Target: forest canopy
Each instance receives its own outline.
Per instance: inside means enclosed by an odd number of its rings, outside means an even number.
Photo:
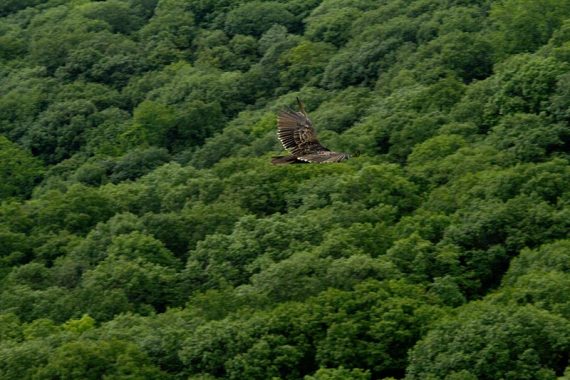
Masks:
[[[0,379],[147,379],[462,380],[481,379],[552,380],[570,378],[570,0],[104,0],[2,0],[0,8]],[[294,106],[296,97],[302,98],[323,143],[332,150],[352,153],[352,159],[338,164],[271,166],[270,158],[284,150],[276,137],[276,112]]]

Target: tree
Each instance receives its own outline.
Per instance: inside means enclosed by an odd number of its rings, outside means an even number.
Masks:
[[[243,4],[239,6],[227,13],[225,25],[225,29],[230,35],[241,34],[259,36],[275,24],[280,24],[290,28],[294,23],[295,19],[293,15],[287,10],[285,5],[277,2],[263,2],[256,1]]]
[[[527,0],[510,0],[494,4],[491,10],[491,20],[498,26],[499,32],[498,36],[501,47],[504,53],[517,53],[533,51],[543,44],[547,42],[552,33],[559,27],[562,21],[570,12],[570,8],[567,4],[552,0],[529,1]]]
[[[563,137],[567,138],[568,134],[563,126],[559,124],[553,124],[536,115],[530,114],[515,114],[515,115],[504,117],[499,125],[493,128],[488,138],[489,144],[494,146],[500,150],[510,152],[519,160],[535,162],[544,160],[548,154],[558,150],[564,145]]]
[[[54,103],[41,114],[36,121],[30,128],[23,140],[26,147],[31,150],[32,154],[41,157],[46,163],[53,164],[59,162],[69,157],[80,149],[85,142],[85,132],[94,127],[94,116],[97,110],[92,102],[80,99]]]
[[[303,41],[298,45],[282,55],[280,59],[281,64],[285,66],[285,70],[280,74],[280,78],[283,85],[294,88],[299,88],[308,85],[314,85],[320,82],[324,69],[328,61],[335,51],[334,47],[327,43],[319,42]]]
[[[27,0],[23,1],[15,0],[7,0],[0,8],[0,16],[4,17],[5,16],[11,13],[16,12],[23,9],[27,7],[31,7],[37,5],[41,3],[41,0]]]
[[[569,245],[570,215],[569,114],[570,10],[569,1],[489,0],[105,0],[3,0],[0,11],[0,379],[110,378],[339,380],[344,379],[551,379],[569,377],[570,308]],[[351,154],[343,164],[274,166],[269,161],[283,148],[275,135],[277,112],[296,105],[295,97],[303,99],[325,147]]]
[[[451,375],[462,373],[469,377],[492,379],[498,376],[515,379],[554,379],[564,371],[564,358],[569,342],[569,326],[567,320],[531,306],[504,306],[490,305],[484,302],[475,302],[463,308],[457,317],[446,318],[411,350],[411,359],[406,378],[411,379],[442,378]]]
[[[0,199],[5,199],[11,197],[26,197],[30,195],[33,187],[35,186],[43,173],[43,167],[40,161],[24,150],[4,137],[0,135]]]
[[[423,294],[423,290],[419,287],[406,284],[402,281],[367,281],[356,286],[353,292],[345,292],[330,290],[317,297],[318,308],[327,324],[327,334],[316,343],[318,364],[325,367],[365,368],[370,369],[372,376],[401,376],[405,367],[407,350],[412,347],[418,338],[422,327],[429,323],[429,319],[439,314],[436,308],[428,306],[429,302]]]
[[[524,54],[514,56],[507,60],[497,67],[498,74],[497,78],[499,85],[498,90],[491,99],[491,105],[498,114],[504,114],[520,112],[533,113],[539,113],[548,108],[547,103],[550,97],[555,90],[557,81],[559,76],[566,72],[567,64],[550,57],[545,58],[541,57],[532,57]]]
[[[313,376],[305,376],[304,380],[370,380],[370,372],[357,369],[353,369],[349,370],[342,367],[337,368],[322,368],[317,371]]]
[[[110,1],[91,3],[85,4],[77,8],[80,14],[89,19],[101,20],[110,25],[112,33],[117,33],[128,34],[133,32],[140,28],[144,22],[141,16],[138,12],[133,12],[136,8],[132,7],[127,3],[120,0],[110,0]]]
[[[49,191],[41,197],[30,202],[31,209],[30,213],[40,225],[39,229],[45,231],[56,230],[60,228],[66,229],[72,233],[85,234],[99,222],[105,221],[116,213],[115,203],[108,194],[92,188],[77,184],[69,187],[65,193],[54,190]]]
[[[164,247],[163,243],[154,238],[137,231],[131,233],[119,235],[113,238],[107,252],[110,257],[123,257],[130,260],[142,259],[145,261],[167,267],[178,267],[179,263],[170,251]]]
[[[431,138],[415,146],[412,152],[408,157],[408,169],[410,173],[434,185],[446,183],[450,178],[450,173],[448,167],[442,164],[446,157],[456,152],[461,148],[467,145],[465,139],[457,135],[439,135]]]
[[[334,8],[327,11],[322,10],[323,6],[315,8],[312,15],[306,19],[307,27],[306,35],[313,40],[326,42],[341,46],[347,41],[351,30],[352,23],[362,14],[360,10],[356,8],[350,7]]]
[[[147,356],[138,349],[134,344],[118,340],[105,341],[107,340],[95,341],[86,339],[66,343],[60,346],[50,354],[47,364],[38,370],[37,376],[45,378],[92,379],[98,379],[102,377],[117,379],[128,377],[135,378],[164,379],[167,375],[151,364]]]
[[[77,302],[81,310],[90,314],[99,320],[109,320],[118,314],[130,311],[140,313],[144,315],[158,311],[164,311],[168,305],[173,303],[172,288],[175,282],[175,271],[140,259],[131,260],[121,257],[112,257],[105,260],[93,270],[84,274],[80,288],[76,291]]]
[[[151,148],[133,150],[121,157],[117,159],[111,169],[111,172],[109,176],[112,182],[116,183],[128,180],[134,180],[150,172],[160,166],[170,161],[171,157],[164,148],[150,147]]]

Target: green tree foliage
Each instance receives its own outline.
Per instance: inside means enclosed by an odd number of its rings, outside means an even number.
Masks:
[[[119,0],[108,0],[110,1],[89,3],[79,7],[77,10],[81,14],[88,19],[99,20],[106,22],[111,28],[111,32],[116,33],[128,34],[140,28],[144,22],[137,8],[130,8],[130,4],[127,2]]]
[[[0,7],[0,378],[5,379],[336,379],[552,379],[569,377],[570,324],[570,162],[570,4],[560,0],[385,0],[74,0],[3,0]],[[296,105],[296,96],[303,100],[323,146],[352,154],[349,160],[340,164],[273,166],[269,158],[284,151],[275,134],[278,111]]]
[[[0,135],[0,161],[2,166],[0,170],[0,199],[5,199],[11,197],[25,197],[29,195],[43,172],[43,168],[40,161],[24,150],[4,137]]]
[[[190,368],[217,376],[261,378],[268,375],[284,374],[288,378],[297,378],[307,371],[316,370],[315,366],[329,367],[333,362],[352,370],[346,372],[362,376],[367,375],[357,367],[367,366],[375,374],[393,374],[402,373],[403,369],[401,365],[402,355],[410,346],[405,340],[415,341],[413,337],[429,320],[428,315],[438,315],[440,310],[425,297],[421,288],[396,281],[384,282],[370,281],[357,286],[354,291],[329,290],[303,304],[286,304],[270,312],[259,312],[252,316],[246,316],[236,319],[230,317],[221,321],[213,321],[196,330],[186,342],[181,352],[182,359]],[[311,340],[316,347],[316,352],[311,349]],[[394,351],[393,343],[399,347]],[[201,360],[207,352],[207,359]],[[392,340],[398,336],[397,342]]]
[[[286,8],[284,4],[277,2],[268,2],[255,1],[245,3],[227,13],[225,24],[225,29],[230,35],[239,34],[259,36],[275,24],[279,24],[288,27],[293,27],[295,18]]]
[[[281,63],[286,67],[286,71],[283,71],[280,78],[282,83],[289,87],[301,87],[305,85],[313,85],[319,83],[321,76],[328,61],[335,51],[334,47],[327,43],[319,42],[304,41],[281,56]]]
[[[550,0],[531,1],[523,0],[508,0],[494,4],[491,10],[491,19],[497,26],[499,30],[498,36],[500,43],[499,47],[503,49],[507,53],[517,53],[531,51],[535,50],[548,41],[549,38],[560,25],[563,20],[570,14],[570,8],[567,3]]]
[[[165,375],[156,367],[152,365],[144,354],[140,353],[137,347],[131,343],[119,341],[92,341],[86,340],[78,342],[71,342],[61,345],[49,356],[47,365],[37,370],[36,376],[46,378],[95,379],[104,377],[120,379],[128,377],[137,378],[160,379]]]
[[[476,301],[462,310],[457,317],[444,320],[421,341],[413,350],[407,378],[411,379],[444,378],[461,374],[465,378],[492,378],[499,376],[516,379],[553,379],[564,370],[566,353],[569,342],[568,320],[540,310],[530,305],[517,307],[493,306]]]
[[[366,380],[370,379],[370,375],[367,371],[363,371],[359,369],[346,370],[344,367],[334,368],[335,369],[324,368],[320,369],[312,376],[305,376],[304,380],[340,380],[344,379],[349,380]]]
[[[188,56],[187,49],[191,46],[192,38],[196,32],[195,27],[195,18],[191,8],[193,5],[183,1],[175,0],[169,1],[159,1],[154,10],[153,16],[139,31],[145,45],[145,52],[152,63],[157,64],[166,64],[171,63]]]

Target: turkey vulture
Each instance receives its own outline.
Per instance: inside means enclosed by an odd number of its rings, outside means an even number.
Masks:
[[[349,154],[338,152],[333,152],[321,145],[317,137],[316,132],[305,110],[302,102],[297,97],[297,100],[300,111],[298,112],[288,109],[281,111],[278,116],[278,130],[277,135],[282,144],[292,155],[286,156],[279,156],[273,157],[271,163],[276,164],[320,163],[333,163],[342,161],[349,158]]]

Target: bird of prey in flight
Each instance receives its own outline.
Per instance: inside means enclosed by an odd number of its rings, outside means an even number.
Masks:
[[[336,163],[348,159],[349,155],[345,153],[331,151],[319,143],[314,127],[305,110],[303,103],[297,98],[299,108],[298,112],[288,109],[280,111],[278,115],[278,138],[286,150],[292,154],[287,156],[277,156],[272,158],[271,163],[276,164],[322,163]]]

